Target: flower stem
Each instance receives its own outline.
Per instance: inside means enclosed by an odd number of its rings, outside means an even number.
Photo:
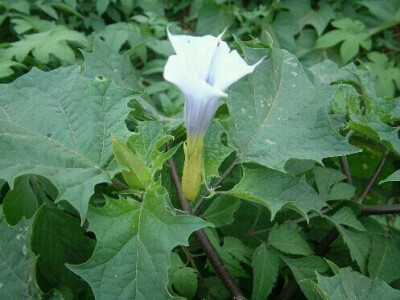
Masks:
[[[212,245],[204,230],[200,229],[194,233],[208,259],[213,266],[219,276],[222,280],[224,284],[234,299],[238,299],[240,300],[245,299],[241,291],[219,257],[215,249]],[[170,171],[177,194],[182,207],[186,212],[191,213],[188,202],[186,200],[183,193],[182,187],[180,183],[178,174],[175,163],[172,157],[168,159]]]

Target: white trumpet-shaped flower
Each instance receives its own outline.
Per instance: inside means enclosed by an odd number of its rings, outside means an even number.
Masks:
[[[168,36],[177,55],[170,56],[164,70],[164,78],[177,86],[183,92],[185,99],[185,120],[188,134],[198,136],[204,134],[214,115],[219,98],[228,96],[225,92],[229,86],[247,74],[252,73],[260,61],[253,65],[248,65],[238,53],[236,50],[231,51],[227,43],[221,40],[222,34],[217,37],[209,35],[201,37],[196,37],[185,35],[172,35],[168,30]]]
[[[227,43],[221,40],[223,33],[217,37],[209,35],[201,37],[194,37],[186,35],[172,35],[168,30],[168,36],[176,54],[169,57],[164,70],[164,78],[178,87],[185,96],[185,122],[187,130],[187,141],[184,147],[185,159],[182,182],[182,186],[185,197],[190,200],[194,200],[198,193],[201,180],[201,167],[202,163],[201,154],[204,135],[215,113],[219,98],[228,96],[225,92],[229,86],[244,76],[253,72],[261,60],[253,65],[248,65],[236,50],[231,51]]]

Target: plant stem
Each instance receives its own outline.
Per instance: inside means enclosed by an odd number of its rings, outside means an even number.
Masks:
[[[352,179],[350,170],[346,155],[340,156],[340,161],[341,169],[343,173],[346,177],[346,181],[347,183],[352,185]],[[354,130],[350,130],[346,135],[346,137],[345,137],[347,140],[354,134]]]
[[[221,176],[211,187],[211,188],[215,188],[217,187],[229,176],[236,166],[238,162],[238,160],[235,160],[229,167]],[[202,208],[207,198],[208,195],[209,197],[210,192],[206,192],[198,202],[193,210],[193,214],[197,216],[202,212]]]
[[[359,203],[363,203],[363,202],[365,199],[376,180],[382,169],[387,159],[387,158],[389,151],[386,151],[386,152],[383,156],[378,166],[374,172],[372,176],[367,184],[358,200]]]
[[[216,251],[212,245],[204,230],[202,229],[196,231],[195,235],[208,259],[213,266],[216,272],[222,280],[224,284],[234,299],[244,300],[245,298],[239,288],[235,283],[233,278],[223,264]],[[177,194],[182,207],[186,212],[190,213],[189,205],[183,195],[182,189],[178,174],[175,163],[172,157],[168,161],[169,163],[170,171]]]
[[[362,209],[360,213],[360,216],[377,215],[393,214],[400,213],[400,204],[394,204],[392,205],[363,205]]]

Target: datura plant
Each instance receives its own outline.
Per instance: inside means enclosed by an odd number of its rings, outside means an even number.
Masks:
[[[66,1],[59,18],[43,24],[38,20],[62,6],[49,1],[21,1],[2,10],[6,15],[0,30],[12,28],[22,40],[13,42],[18,37],[8,37],[0,50],[0,69],[9,45],[24,57],[8,54],[9,59],[28,63],[37,62],[49,72],[33,68],[17,78],[0,84],[0,299],[166,300],[171,299],[255,300],[276,299],[369,299],[400,300],[400,224],[399,220],[400,142],[399,137],[400,99],[377,97],[372,72],[363,64],[339,66],[328,59],[308,68],[277,39],[294,40],[297,50],[317,39],[311,28],[318,24],[322,35],[321,16],[329,15],[329,1],[319,1],[318,13],[311,8],[310,0],[273,1],[276,12],[264,11],[265,6],[246,1],[246,7],[258,8],[256,13],[247,15],[243,20],[278,20],[280,25],[263,23],[262,28],[275,31],[270,35],[265,31],[257,38],[245,38],[262,30],[251,30],[248,35],[229,27],[234,36],[228,44],[219,36],[205,35],[216,22],[209,22],[218,7],[224,7],[222,20],[241,1],[194,1],[197,10],[187,16],[188,1],[160,1],[168,8],[162,16],[145,12],[153,1],[93,1],[102,13],[78,25],[79,16],[86,16],[92,1]],[[89,31],[91,21],[102,30],[93,40],[92,51],[81,49],[80,63],[60,66],[53,53],[67,55],[77,37],[66,29],[45,29],[57,22]],[[171,34],[166,28],[176,2],[180,20],[199,16],[197,36]],[[24,2],[37,3],[27,12],[41,9],[39,16],[21,19]],[[117,17],[118,9],[137,2],[141,9]],[[85,6],[81,13],[71,15],[67,3]],[[374,7],[381,7],[381,1],[351,1]],[[306,29],[282,21],[289,14],[288,21],[301,22]],[[324,58],[319,49],[309,49],[314,57]],[[395,11],[389,4],[377,12]],[[296,31],[289,39],[288,27]],[[121,55],[120,47],[131,47]],[[340,49],[348,49],[347,39]],[[104,25],[97,23],[105,15]],[[114,18],[119,24],[109,24]]]
[[[185,96],[185,110],[184,115],[187,133],[187,139],[184,147],[185,159],[182,180],[182,189],[186,199],[193,201],[198,194],[201,181],[202,159],[202,152],[205,133],[214,116],[219,98],[228,96],[225,91],[235,82],[247,74],[252,73],[262,60],[252,65],[246,63],[236,50],[231,51],[227,43],[221,40],[223,33],[216,37],[209,35],[201,37],[196,37],[185,35],[173,35],[168,31],[168,36],[176,54],[169,57],[164,70],[164,78],[177,86]]]

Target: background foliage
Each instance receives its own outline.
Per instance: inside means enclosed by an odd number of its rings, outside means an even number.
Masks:
[[[127,0],[0,0],[0,299],[167,299],[173,297],[192,299],[229,299],[231,295],[193,232],[203,228],[220,259],[245,297],[253,299],[400,299],[400,251],[399,188],[400,54],[400,0],[305,0],[259,1],[197,0],[193,1]],[[182,143],[185,139],[182,112],[184,100],[179,90],[161,77],[167,57],[174,52],[165,34],[168,24],[172,32],[199,35],[220,33],[227,28],[224,38],[251,63],[266,55],[265,60],[256,71],[231,87],[229,99],[223,99],[205,138],[203,196],[191,206],[192,214],[183,212],[178,193],[171,176],[173,161],[180,175],[183,163]]]

